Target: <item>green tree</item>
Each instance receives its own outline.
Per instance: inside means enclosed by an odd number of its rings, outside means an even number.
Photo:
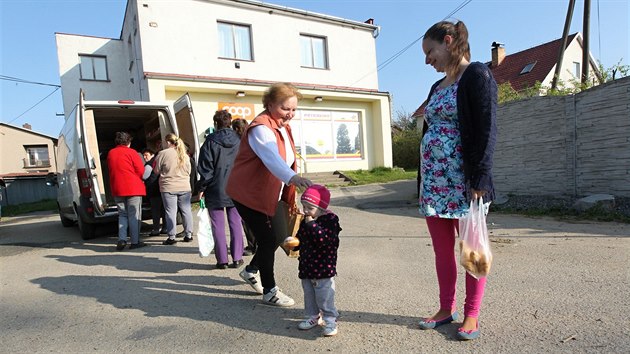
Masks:
[[[337,133],[337,147],[336,151],[338,154],[353,153],[352,148],[347,127],[345,124],[340,124]]]
[[[406,169],[417,169],[419,162],[419,151],[421,132],[418,128],[419,122],[411,113],[403,111],[396,111],[396,117],[392,123],[392,146],[393,162],[394,166],[400,167]]]
[[[410,113],[403,110],[396,110],[396,118],[393,119],[392,125],[392,131],[400,131],[413,130],[417,129],[417,119]]]

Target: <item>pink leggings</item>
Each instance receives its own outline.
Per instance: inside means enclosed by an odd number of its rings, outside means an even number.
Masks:
[[[439,286],[440,309],[451,310],[456,309],[456,300],[455,295],[456,291],[457,271],[458,262],[457,262],[454,250],[456,234],[458,231],[458,219],[450,219],[435,217],[426,217],[425,219],[432,239],[433,247],[435,254],[435,262]],[[466,272],[466,296],[464,308],[464,316],[478,318],[481,304],[483,298],[486,281],[485,277],[478,280]]]

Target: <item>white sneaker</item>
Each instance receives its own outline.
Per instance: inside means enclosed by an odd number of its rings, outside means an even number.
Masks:
[[[326,323],[323,333],[324,336],[335,336],[337,333],[337,326],[336,322],[330,322]]]
[[[255,273],[253,273],[247,272],[246,268],[244,268],[239,274],[242,279],[247,283],[259,294],[263,294],[263,289],[261,284],[259,272]]]
[[[298,329],[303,330],[307,330],[311,329],[315,327],[324,325],[324,322],[321,317],[318,317],[314,318],[309,318],[303,321],[298,324]]]
[[[269,293],[263,295],[263,303],[270,305],[275,306],[285,307],[294,305],[294,300],[280,291],[277,286],[273,288]]]

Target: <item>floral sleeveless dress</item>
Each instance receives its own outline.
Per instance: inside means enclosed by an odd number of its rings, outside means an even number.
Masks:
[[[425,118],[428,124],[428,130],[423,137],[421,147],[421,176],[422,180],[420,188],[419,205],[420,214],[427,216],[437,216],[441,218],[461,218],[468,213],[469,206],[465,194],[465,179],[463,165],[462,147],[456,101],[458,81],[451,85],[444,88],[436,88],[425,109]]]

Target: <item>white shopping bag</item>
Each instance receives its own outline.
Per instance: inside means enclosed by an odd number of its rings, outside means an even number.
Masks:
[[[487,276],[491,268],[493,256],[490,248],[490,244],[486,221],[486,214],[484,209],[483,199],[479,197],[479,200],[471,201],[468,215],[463,218],[459,219],[460,249],[460,263],[470,275],[477,279]]]
[[[208,257],[213,249],[214,247],[214,242],[210,219],[208,211],[205,207],[204,199],[200,199],[200,208],[197,214],[199,220],[198,223],[198,228],[197,235],[199,247],[199,251],[200,257]]]

